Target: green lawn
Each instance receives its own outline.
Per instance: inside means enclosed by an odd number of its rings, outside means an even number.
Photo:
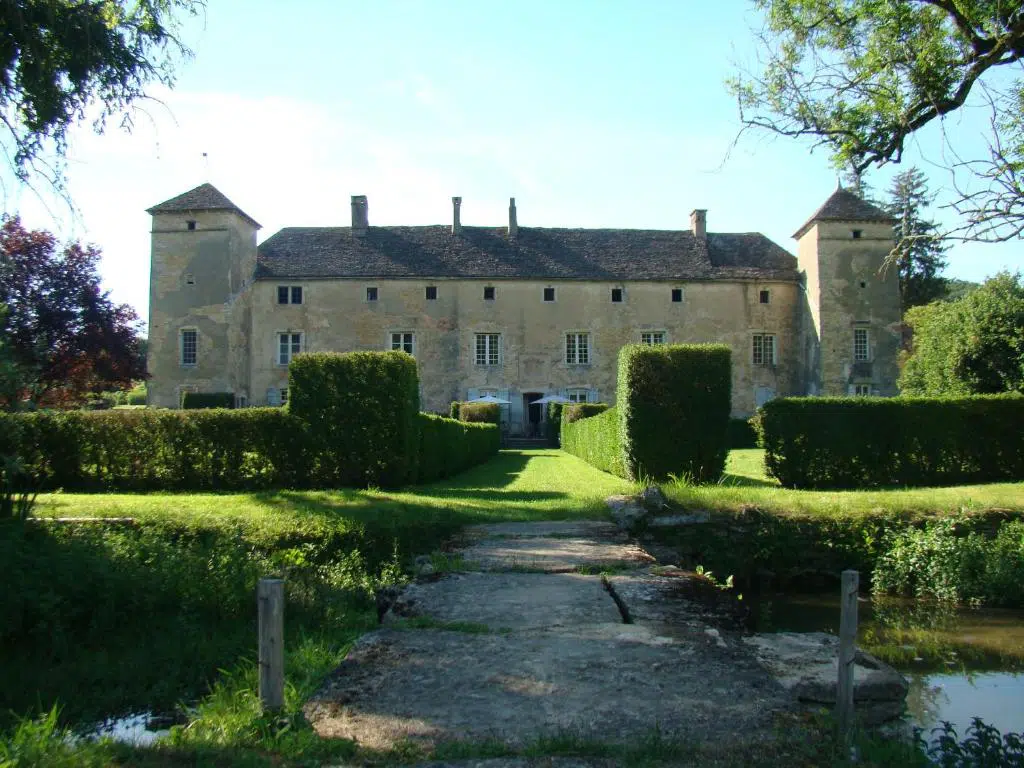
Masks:
[[[1024,512],[1024,483],[1002,483],[934,488],[838,491],[794,490],[781,488],[777,481],[767,476],[764,469],[764,451],[759,448],[730,451],[724,476],[720,484],[703,486],[672,484],[664,488],[667,496],[682,507],[736,512],[745,507],[754,506],[773,514],[803,516],[854,516],[885,512],[910,516],[940,516],[965,512],[978,512],[995,509]]]

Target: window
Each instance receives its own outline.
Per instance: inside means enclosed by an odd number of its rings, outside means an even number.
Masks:
[[[866,281],[860,281],[859,285],[861,289],[865,289],[867,284]]]
[[[658,345],[665,344],[665,339],[666,335],[664,331],[645,331],[640,334],[642,344],[651,345]]]
[[[566,363],[570,365],[587,365],[590,363],[589,354],[589,333],[566,333]]]
[[[243,393],[238,393],[235,397],[235,407],[240,409],[248,407],[247,395]]]
[[[300,332],[280,332],[278,335],[278,364],[282,366],[287,366],[295,355],[299,354],[302,350],[302,342],[303,334]]]
[[[197,329],[182,329],[180,332],[180,362],[182,366],[195,366],[197,363]]]
[[[378,291],[377,287],[366,287],[366,302],[373,302],[378,300]]]
[[[569,389],[567,392],[567,396],[570,402],[577,403],[583,403],[588,402],[589,389]]]
[[[289,392],[288,388],[282,388],[280,391],[280,403],[282,406],[287,405],[288,402]]]
[[[623,288],[611,288],[611,301],[614,303],[621,303],[623,300]]]
[[[858,229],[854,229],[856,230],[851,230],[851,235],[852,239],[861,239],[862,235],[862,230]]]
[[[865,362],[870,360],[870,354],[868,329],[864,328],[854,328],[854,361],[859,362]]]
[[[770,304],[770,291],[766,289],[762,289],[759,293],[759,304]]]
[[[752,339],[752,352],[753,364],[756,366],[773,366],[776,362],[776,338],[774,334],[755,334]]]
[[[303,290],[301,286],[277,286],[277,302],[280,305],[295,304],[303,304]]]
[[[682,303],[682,288],[673,288],[671,291],[671,301],[674,303]]]
[[[188,285],[195,285],[195,279],[193,273],[185,273],[185,283]]]
[[[391,342],[391,350],[404,351],[411,355],[414,354],[415,343],[415,335],[411,332],[394,332],[390,334]]]
[[[426,300],[437,300],[437,286],[427,286],[425,289],[425,296]]]
[[[194,220],[187,220],[186,222],[187,228],[190,232],[196,230],[197,226],[197,222]]]
[[[492,286],[488,286],[483,288],[483,296],[484,300],[495,300],[495,288]]]
[[[543,288],[543,300],[546,302],[555,302],[555,288],[551,287]]]
[[[500,365],[500,334],[475,334],[475,363],[478,365]]]
[[[869,384],[856,384],[852,387],[854,396],[872,396],[872,386]]]

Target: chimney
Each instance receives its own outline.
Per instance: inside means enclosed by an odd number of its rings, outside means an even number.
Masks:
[[[460,235],[462,228],[460,217],[460,212],[462,200],[461,196],[452,196],[453,212],[452,235]]]
[[[508,239],[516,239],[518,232],[517,215],[515,201],[514,197],[510,199],[509,210]]]
[[[351,230],[353,235],[364,235],[368,227],[368,203],[366,195],[353,195],[351,198]]]
[[[702,241],[706,240],[707,233],[706,226],[706,219],[707,209],[694,209],[690,215],[691,229],[694,235],[697,239]]]

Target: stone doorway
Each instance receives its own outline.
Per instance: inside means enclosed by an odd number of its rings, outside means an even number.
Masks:
[[[535,392],[523,392],[524,416],[524,436],[530,438],[538,438],[543,436],[542,426],[544,419],[544,405],[533,402],[543,397],[543,393]]]

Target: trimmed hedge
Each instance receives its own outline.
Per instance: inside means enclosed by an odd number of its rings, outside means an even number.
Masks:
[[[561,418],[563,423],[573,423],[577,421],[597,415],[609,409],[608,405],[604,403],[567,403],[562,410]]]
[[[313,473],[323,484],[359,487],[373,486],[393,487],[416,481],[419,450],[419,391],[416,361],[404,351],[381,352],[319,353],[298,355],[289,366],[289,411],[306,424],[313,456]]]
[[[1016,394],[942,398],[781,398],[767,403],[759,413],[768,472],[789,488],[856,488],[878,486],[929,486],[1024,480],[1024,451],[1020,450],[1024,433],[1024,397]]]
[[[610,408],[597,415],[575,421],[562,420],[561,442],[563,450],[573,454],[602,470],[622,477],[626,476],[621,444],[619,415],[616,408]],[[562,413],[567,416],[568,407]]]
[[[458,416],[458,421],[473,423],[483,423],[500,424],[500,405],[496,403],[483,403],[463,402],[459,403]]]
[[[257,408],[241,410],[214,409],[193,411],[125,410],[102,412],[62,411],[0,415],[0,455],[18,455],[43,490],[213,490],[248,489],[303,485],[309,483],[305,425],[280,408]]]
[[[723,472],[728,451],[727,434],[731,402],[731,349],[724,345],[626,345],[619,353],[617,401],[624,466],[627,478],[662,480],[671,475],[686,477],[695,482],[716,481]]]
[[[230,409],[234,407],[235,402],[233,393],[227,392],[205,393],[187,391],[182,393],[181,406],[184,409],[201,409],[224,408]]]
[[[452,419],[458,420],[459,416],[459,409],[461,405],[461,401],[454,401],[450,403],[449,413],[449,417]]]
[[[549,444],[554,447],[560,446],[561,428],[561,421],[563,408],[566,403],[560,402],[550,402],[548,406],[546,426]]]
[[[758,438],[757,431],[749,419],[729,419],[727,442],[729,449],[748,449],[758,447]]]
[[[494,423],[470,423],[427,414],[419,414],[419,432],[420,436],[418,470],[418,482],[427,482],[455,474],[484,461],[496,454],[500,447],[500,431]]]

